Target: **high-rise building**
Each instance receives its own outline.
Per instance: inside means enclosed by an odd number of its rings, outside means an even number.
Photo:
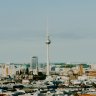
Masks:
[[[33,56],[32,58],[32,62],[30,66],[32,68],[33,74],[38,74],[38,57],[37,56]]]

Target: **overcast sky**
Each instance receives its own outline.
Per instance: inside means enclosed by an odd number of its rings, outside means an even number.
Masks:
[[[34,56],[38,56],[39,62],[46,62],[46,46],[45,41],[46,37],[46,17],[48,17],[48,29],[50,34],[50,38],[52,42],[50,46],[50,62],[77,62],[92,63],[96,63],[96,0],[0,0],[0,62],[19,62],[17,63],[31,62],[31,57]]]

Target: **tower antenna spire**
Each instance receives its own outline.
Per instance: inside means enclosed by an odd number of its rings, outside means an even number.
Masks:
[[[46,27],[46,32],[47,36],[49,36],[48,27],[48,18],[47,16]]]

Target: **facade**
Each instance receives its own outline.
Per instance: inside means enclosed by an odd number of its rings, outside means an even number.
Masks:
[[[20,70],[26,70],[24,69],[29,68],[30,65],[28,64],[17,64],[12,63],[8,64],[0,64],[0,76],[6,77],[6,76],[10,75],[12,77],[17,73],[15,72],[19,72],[20,74]]]
[[[33,74],[36,74],[37,76],[38,72],[38,57],[34,56],[32,58],[32,62],[30,66],[31,70],[32,68]]]
[[[16,74],[16,69],[14,65],[8,64],[3,64],[2,67],[2,76],[4,76],[5,77],[9,75],[12,76],[15,74]]]

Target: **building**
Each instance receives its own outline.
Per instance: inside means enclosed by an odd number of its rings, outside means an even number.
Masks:
[[[37,76],[38,72],[38,57],[34,56],[32,58],[32,62],[30,66],[31,70],[32,68],[33,74],[36,74]]]
[[[5,76],[11,75],[9,76],[14,76],[16,73],[16,69],[14,65],[8,64],[3,64],[2,67],[2,76],[7,77]]]

